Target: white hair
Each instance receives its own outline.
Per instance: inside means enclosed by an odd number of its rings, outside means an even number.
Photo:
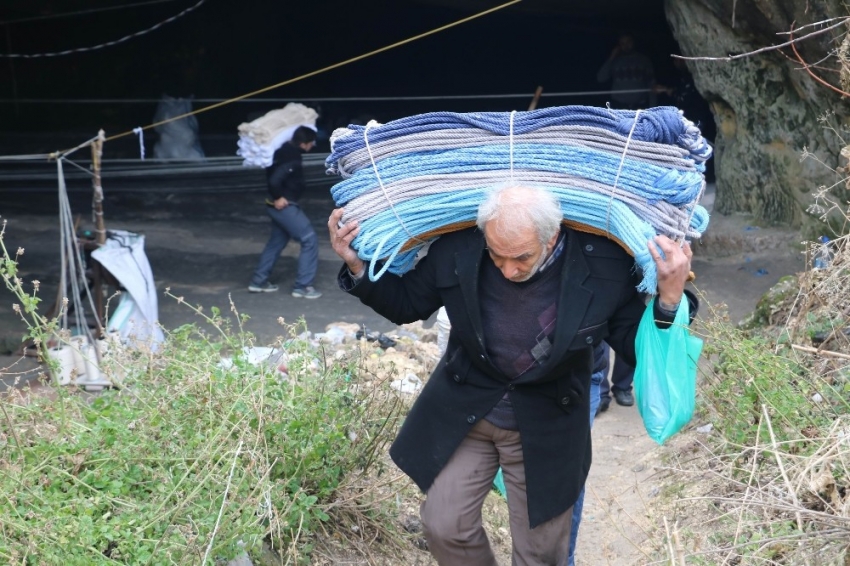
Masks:
[[[477,216],[477,226],[483,232],[487,223],[497,219],[500,236],[507,238],[513,238],[532,226],[536,231],[541,244],[545,246],[560,229],[563,214],[557,198],[547,189],[531,186],[503,185],[492,188],[483,203],[479,206]]]

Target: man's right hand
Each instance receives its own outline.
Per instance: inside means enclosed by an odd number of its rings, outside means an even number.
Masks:
[[[342,259],[346,264],[350,272],[356,277],[361,277],[365,269],[365,264],[357,255],[356,251],[351,247],[351,243],[359,232],[359,225],[356,221],[340,226],[340,222],[344,212],[343,208],[338,208],[333,211],[328,220],[328,227],[332,246],[334,250]]]
[[[283,197],[278,197],[280,198],[275,199],[273,205],[274,203],[274,208],[277,210],[281,210],[287,206],[289,204],[287,199]]]

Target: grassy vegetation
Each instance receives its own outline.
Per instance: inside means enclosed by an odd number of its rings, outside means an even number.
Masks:
[[[690,455],[674,464],[670,484],[678,486],[666,512],[675,519],[673,531],[667,533],[661,561],[673,563],[755,565],[765,564],[839,566],[850,564],[850,331],[850,236],[842,236],[831,243],[832,260],[826,269],[813,269],[781,282],[761,301],[754,316],[742,327],[734,327],[719,313],[712,313],[699,326],[706,340],[699,392],[702,419],[711,421],[717,433],[709,437],[682,439]]]
[[[289,337],[280,344],[287,354],[288,375],[281,374],[276,367],[249,364],[243,349],[254,344],[235,309],[227,318],[216,309],[198,325],[185,325],[170,333],[159,351],[123,350],[111,360],[123,376],[121,386],[92,396],[68,387],[47,388],[38,394],[16,388],[0,396],[0,563],[77,566],[107,564],[214,564],[246,552],[254,558],[272,554],[278,564],[308,564],[313,550],[325,537],[381,540],[390,547],[396,538],[384,501],[392,490],[382,476],[386,443],[393,438],[403,404],[385,388],[359,387],[360,365],[355,356],[333,364],[308,342],[294,338],[296,329],[281,329]],[[67,340],[53,322],[38,316],[38,298],[26,293],[16,271],[16,259],[3,248],[0,275],[20,306],[16,311],[29,325],[30,337],[42,345],[53,339]],[[222,355],[232,357],[233,364],[222,364]]]

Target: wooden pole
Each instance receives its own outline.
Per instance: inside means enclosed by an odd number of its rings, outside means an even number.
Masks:
[[[543,86],[538,86],[531,102],[528,109],[530,111],[536,109],[538,103],[541,96],[543,90]]]
[[[101,184],[101,163],[103,144],[105,140],[105,131],[99,130],[97,139],[92,143],[93,195],[93,212],[95,225],[96,241],[100,246],[106,243],[106,234],[103,215],[103,190]]]
[[[95,241],[98,247],[106,244],[106,233],[103,210],[103,191],[101,183],[101,163],[105,131],[100,129],[96,140],[92,144],[93,200],[92,204],[95,227]],[[95,302],[97,331],[96,336],[99,338],[103,336],[104,311],[103,282],[103,268],[99,262],[92,260],[93,293]]]

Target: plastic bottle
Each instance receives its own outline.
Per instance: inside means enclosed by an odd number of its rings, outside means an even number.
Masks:
[[[822,236],[818,239],[821,243],[816,252],[814,257],[813,264],[814,269],[826,269],[830,264],[833,258],[833,254],[829,245],[830,240],[827,236]]]

